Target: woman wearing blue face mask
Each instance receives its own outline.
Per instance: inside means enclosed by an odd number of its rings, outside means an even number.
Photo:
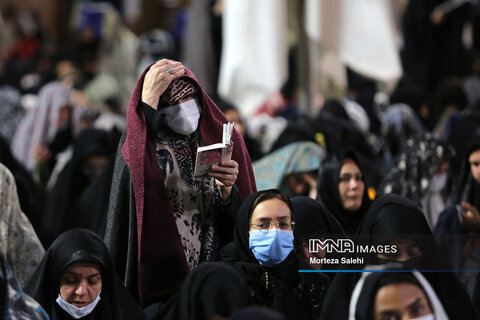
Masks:
[[[266,306],[285,314],[288,319],[314,319],[318,318],[326,291],[329,284],[328,278],[322,274],[316,274],[306,275],[299,273],[298,260],[295,254],[295,244],[293,231],[295,223],[292,205],[287,196],[278,190],[271,189],[258,192],[246,198],[242,204],[238,213],[234,234],[234,241],[226,246],[221,252],[222,259],[236,268],[244,277],[248,285],[252,304]]]

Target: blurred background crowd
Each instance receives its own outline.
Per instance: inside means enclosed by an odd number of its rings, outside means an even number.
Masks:
[[[90,229],[103,238],[107,221],[107,210],[118,142],[126,124],[126,110],[134,87],[145,68],[163,58],[180,61],[195,74],[203,88],[243,137],[251,159],[258,190],[277,188],[289,196],[304,195],[314,199],[321,196],[322,170],[329,156],[354,149],[356,162],[361,168],[370,201],[385,193],[396,193],[421,204],[431,230],[435,229],[441,213],[448,206],[467,201],[480,210],[480,190],[465,179],[472,162],[469,157],[479,151],[480,119],[480,4],[475,0],[194,0],[118,0],[104,1],[24,0],[20,1],[0,0],[0,162],[12,173],[18,192],[19,208],[27,217],[42,246],[46,248],[64,231],[78,227]],[[469,230],[476,234],[480,219],[474,215]],[[32,254],[30,264],[36,265],[41,258]],[[6,204],[2,188],[1,211]]]
[[[4,1],[0,2],[1,15],[0,24],[0,107],[1,160],[13,173],[17,182],[22,208],[38,232],[46,237],[53,232],[40,223],[69,224],[83,226],[81,221],[61,221],[73,207],[87,213],[86,222],[95,219],[100,232],[105,223],[101,213],[105,211],[117,141],[126,124],[126,108],[137,79],[148,65],[162,58],[179,60],[195,74],[203,87],[244,137],[260,188],[277,187],[289,181],[291,194],[307,194],[312,191],[318,166],[300,161],[312,155],[303,151],[293,160],[286,160],[295,148],[275,152],[294,142],[309,141],[317,145],[313,155],[333,153],[353,146],[365,161],[366,178],[374,191],[382,193],[382,188],[391,188],[420,200],[428,190],[430,182],[435,175],[448,173],[447,184],[458,174],[470,138],[479,127],[480,85],[480,9],[475,1],[384,1],[356,2],[346,1],[234,1],[223,0],[174,1],[127,0],[119,1]],[[266,155],[288,163],[280,176],[262,170],[262,163],[269,167],[270,159],[256,162]],[[415,149],[426,134],[432,134],[433,142],[414,159]],[[400,159],[415,163],[399,169]],[[435,155],[437,142],[445,147],[441,154]],[[430,160],[424,152],[434,153]]]

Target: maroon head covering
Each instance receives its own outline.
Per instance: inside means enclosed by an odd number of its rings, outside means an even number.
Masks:
[[[145,76],[150,67],[148,67],[141,76],[135,88],[130,100],[127,113],[127,137],[122,149],[122,153],[130,169],[135,199],[137,222],[138,260],[138,283],[140,302],[144,306],[172,295],[176,291],[188,272],[188,268],[182,244],[164,184],[164,178],[161,172],[153,145],[147,141],[147,128],[145,116],[141,107],[141,93]],[[202,111],[199,126],[203,141],[208,145],[221,142],[223,130],[223,124],[229,122],[223,114],[209,97],[201,88],[197,80],[190,70],[186,69],[186,73],[178,79],[187,78],[196,86],[197,94],[201,103]],[[239,165],[239,174],[235,184],[244,198],[257,190],[250,159],[242,137],[234,128],[232,138],[234,145],[232,157]],[[169,86],[166,92],[172,91]],[[171,85],[175,85],[175,79]]]

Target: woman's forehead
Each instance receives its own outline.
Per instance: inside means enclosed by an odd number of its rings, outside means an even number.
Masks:
[[[291,218],[291,212],[289,206],[282,200],[276,198],[270,199],[263,201],[256,206],[252,213],[252,219],[263,218],[273,218],[277,219],[284,218]]]

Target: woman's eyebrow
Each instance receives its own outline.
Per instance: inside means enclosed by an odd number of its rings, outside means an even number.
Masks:
[[[71,275],[79,277],[83,276],[82,275],[74,272],[72,271],[65,271],[64,274],[67,275]],[[102,273],[98,272],[97,273],[90,275],[86,278],[89,278],[99,276],[101,276],[101,274]]]
[[[419,297],[415,300],[410,304],[409,304],[407,308],[409,309],[414,307],[420,303],[422,299],[423,298]]]
[[[416,247],[420,247],[419,248],[421,247],[416,243],[415,243],[408,245],[406,248],[408,249]]]
[[[272,219],[269,217],[258,217],[254,220],[259,221],[269,221]]]
[[[343,175],[362,175],[362,172],[360,171],[348,171],[344,172],[342,172],[340,173],[341,177]]]
[[[276,221],[283,220],[287,220],[291,218],[290,216],[282,216],[278,217],[259,217],[254,220],[259,221],[271,221],[273,219],[278,220]]]

